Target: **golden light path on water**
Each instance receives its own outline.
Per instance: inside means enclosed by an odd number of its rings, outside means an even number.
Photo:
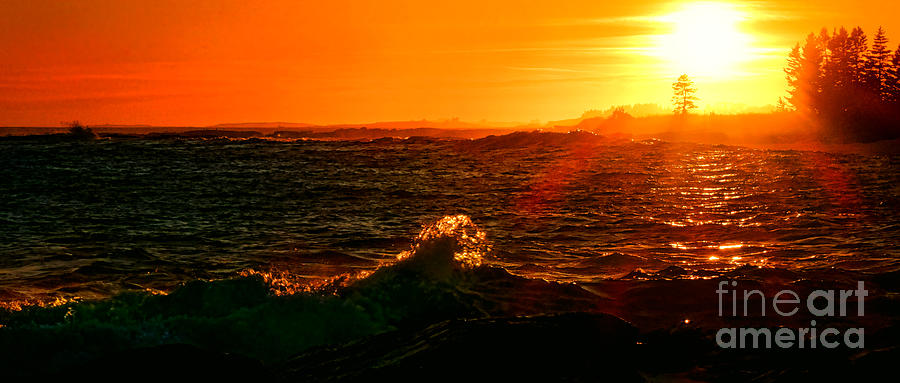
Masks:
[[[648,152],[636,163],[621,163],[624,172],[652,165],[651,172],[637,174],[650,177],[628,185],[626,189],[604,189],[605,193],[619,196],[610,199],[613,203],[632,204],[635,199],[642,202],[611,215],[600,209],[589,214],[611,217],[619,222],[643,227],[647,235],[625,242],[617,242],[618,236],[595,231],[593,221],[587,220],[584,229],[573,231],[574,239],[585,238],[583,244],[549,251],[538,244],[530,245],[540,257],[532,264],[523,265],[502,259],[493,261],[522,275],[553,280],[588,281],[623,277],[632,270],[661,270],[673,265],[685,268],[683,277],[712,277],[713,272],[724,272],[744,265],[771,266],[772,252],[783,255],[792,251],[771,232],[771,227],[790,228],[802,215],[798,208],[784,203],[794,198],[793,169],[788,169],[780,162],[782,155],[747,148],[710,146],[697,150]],[[572,145],[565,154],[544,165],[544,170],[532,184],[532,192],[519,201],[522,213],[540,219],[563,204],[573,204],[585,198],[584,190],[596,190],[595,179],[581,174],[607,176],[608,157],[616,158],[615,151],[602,146]],[[584,214],[577,205],[570,205],[571,214]],[[599,242],[592,242],[586,238],[601,238]],[[560,214],[559,220],[571,219]],[[629,211],[642,213],[630,216]],[[602,231],[612,229],[608,225]]]
[[[702,234],[715,226],[722,227],[734,226],[740,228],[760,227],[762,223],[756,219],[765,206],[758,204],[735,204],[736,200],[751,200],[769,191],[747,186],[736,169],[739,162],[747,162],[760,167],[765,165],[758,160],[753,152],[711,150],[699,153],[687,153],[672,163],[670,177],[654,192],[673,201],[673,211],[680,213],[665,217],[646,217],[647,219],[700,234],[703,239],[688,242],[674,241],[668,244],[671,248],[690,254],[693,260],[681,260],[682,265],[703,268],[732,268],[744,264],[766,265],[767,261],[762,255],[768,252],[766,242],[753,242],[744,238],[724,238],[716,240]],[[752,252],[740,251],[748,248],[760,249]]]

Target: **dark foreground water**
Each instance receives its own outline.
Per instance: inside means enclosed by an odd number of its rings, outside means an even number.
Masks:
[[[342,142],[238,140],[101,140],[84,142],[35,138],[0,141],[0,304],[15,310],[28,303],[57,303],[63,306],[10,311],[0,318],[2,346],[21,341],[36,343],[32,352],[62,368],[108,350],[170,344],[193,344],[273,362],[309,348],[450,319],[586,311],[611,313],[635,322],[669,326],[690,316],[692,303],[709,312],[717,309],[714,278],[744,278],[763,283],[791,283],[812,279],[824,285],[854,285],[857,279],[895,278],[900,267],[899,160],[896,156],[867,156],[644,141],[611,141],[585,133],[520,133],[463,142],[421,139]],[[417,258],[426,266],[392,266],[398,257]],[[624,290],[673,296],[651,299]],[[86,348],[84,339],[114,338]],[[80,356],[58,354],[65,349],[80,349]]]

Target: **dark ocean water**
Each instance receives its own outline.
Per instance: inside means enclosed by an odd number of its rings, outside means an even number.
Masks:
[[[314,280],[362,269],[371,271],[408,248],[421,228],[445,216],[466,215],[485,232],[492,249],[484,262],[530,278],[584,282],[619,278],[637,270],[651,272],[677,265],[690,278],[747,265],[797,270],[833,268],[875,273],[900,270],[898,203],[900,175],[897,158],[644,141],[610,141],[585,133],[521,133],[469,141],[444,141],[424,139],[343,142],[236,140],[107,140],[80,142],[41,139],[0,141],[0,301],[109,297],[119,292],[149,289],[167,291],[188,280],[230,278],[246,270],[289,272],[295,278]]]
[[[875,376],[892,368],[898,355],[897,314],[900,310],[900,239],[898,157],[746,149],[741,147],[606,139],[587,133],[532,133],[460,141],[419,138],[350,142],[239,140],[122,139],[78,141],[57,137],[0,139],[0,372],[13,377],[135,379],[161,380],[179,376],[208,380],[371,381],[371,376],[425,380],[438,373],[463,379],[488,370],[496,380],[595,380],[640,381],[645,377],[697,381],[818,381]],[[862,280],[869,292],[865,317],[722,316],[716,292],[723,280],[772,294],[780,290],[853,289]],[[758,354],[722,351],[713,340],[720,327],[804,327],[815,321],[822,327],[865,326],[869,349]]]

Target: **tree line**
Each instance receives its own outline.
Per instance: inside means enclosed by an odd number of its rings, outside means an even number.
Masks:
[[[797,43],[790,52],[785,70],[789,88],[787,102],[794,109],[814,117],[839,138],[866,141],[897,137],[900,124],[900,46],[893,52],[888,46],[888,39],[883,27],[877,30],[870,45],[866,34],[860,26],[850,30],[843,27],[831,32],[823,28],[819,34],[810,33],[803,44]]]

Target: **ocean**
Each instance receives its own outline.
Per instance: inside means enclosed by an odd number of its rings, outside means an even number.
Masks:
[[[871,281],[874,291],[895,291],[900,263],[897,241],[900,237],[898,156],[755,149],[733,146],[606,138],[585,132],[531,132],[464,140],[417,137],[358,141],[251,139],[154,139],[130,138],[77,141],[36,137],[0,141],[0,326],[0,349],[21,355],[2,362],[9,366],[43,364],[58,372],[117,350],[183,344],[245,356],[271,366],[323,346],[365,339],[418,328],[447,320],[497,318],[585,312],[615,315],[640,329],[717,328],[715,281],[726,278],[773,286],[855,286],[857,280]],[[875,329],[894,326],[895,294],[866,318]],[[723,367],[716,377],[740,374]],[[296,366],[278,371],[308,371]],[[23,351],[22,338],[33,344]],[[671,373],[657,368],[651,375]]]

